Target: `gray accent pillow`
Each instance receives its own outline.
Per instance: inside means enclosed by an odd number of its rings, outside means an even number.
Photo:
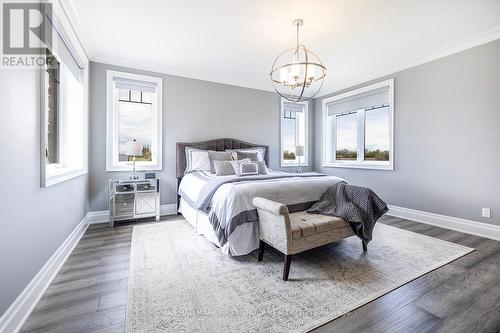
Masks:
[[[257,175],[258,173],[258,166],[256,162],[252,162],[250,163],[241,163],[240,165],[239,176],[248,175]]]
[[[233,160],[238,160],[236,152],[247,152],[258,153],[258,157],[259,161],[264,161],[265,154],[266,150],[266,148],[262,147],[254,147],[250,148],[230,149],[226,149],[226,151],[231,152],[233,155]]]
[[[211,173],[216,173],[214,165],[214,161],[230,161],[232,160],[232,156],[230,152],[222,151],[215,151],[209,150],[208,153],[210,168]]]
[[[235,170],[233,167],[232,161],[224,161],[214,160],[213,163],[216,175],[219,176],[235,175]]]
[[[237,151],[236,153],[238,161],[243,159],[248,158],[253,162],[255,162],[259,161],[258,154],[260,153],[256,152],[243,152]]]
[[[236,175],[239,176],[254,174],[258,174],[258,168],[256,163],[251,161],[249,158],[247,158],[240,160],[232,161],[233,168]],[[249,164],[253,164],[253,166],[246,166]]]

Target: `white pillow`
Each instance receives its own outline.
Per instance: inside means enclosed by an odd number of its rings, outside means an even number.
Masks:
[[[231,153],[233,160],[237,160],[238,157],[237,156],[236,152],[255,153],[257,153],[258,161],[264,161],[265,152],[265,148],[261,147],[257,147],[255,148],[251,148],[231,149],[226,149],[226,151],[231,152]]]
[[[204,171],[211,171],[209,158],[208,151],[204,150],[197,149],[190,147],[186,147],[185,152],[186,150],[186,167],[185,174],[190,172],[199,170]]]

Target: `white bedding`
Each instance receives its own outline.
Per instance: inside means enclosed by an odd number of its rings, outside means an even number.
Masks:
[[[207,240],[219,247],[224,254],[236,256],[247,254],[258,248],[258,225],[250,223],[242,225],[234,232],[229,237],[229,241],[225,245],[221,246],[215,234],[207,214],[190,206],[187,202],[181,199],[180,204],[179,211],[198,234],[205,236]]]
[[[244,255],[258,248],[258,223],[256,211],[252,203],[253,198],[258,196],[286,204],[290,207],[299,207],[317,201],[329,187],[343,179],[336,177],[310,173],[292,175],[279,172],[270,173],[278,177],[286,176],[287,178],[254,177],[245,179],[241,177],[236,181],[223,184],[218,187],[211,198],[208,211],[204,212],[195,207],[204,193],[203,188],[207,186],[209,182],[218,181],[226,177],[235,177],[233,176],[216,176],[207,172],[198,172],[185,175],[178,190],[182,197],[180,211],[199,233],[203,234],[212,242],[221,247],[223,252],[230,255]],[[197,216],[194,222],[193,216]]]

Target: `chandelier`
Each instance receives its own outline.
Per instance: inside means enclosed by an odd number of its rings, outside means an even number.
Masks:
[[[326,74],[326,67],[322,65],[320,59],[303,45],[299,43],[299,30],[303,23],[303,19],[297,19],[292,22],[297,32],[295,48],[288,49],[281,53],[274,61],[270,75],[274,88],[279,95],[284,98],[295,103],[308,100],[316,95],[321,88]]]

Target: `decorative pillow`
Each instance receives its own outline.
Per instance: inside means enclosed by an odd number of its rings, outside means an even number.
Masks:
[[[260,174],[264,175],[268,174],[268,168],[265,163],[264,161],[258,161],[257,163],[256,161],[258,168],[258,174]]]
[[[223,152],[218,151],[214,151],[210,150],[208,153],[211,173],[216,173],[214,165],[215,160],[216,161],[230,161],[232,160],[232,156],[230,152],[222,151]]]
[[[235,161],[232,161],[232,166],[233,164],[234,171],[237,176],[249,175],[253,175],[258,174],[258,168],[256,163],[251,161],[248,157],[244,159]]]
[[[232,161],[224,161],[214,160],[213,162],[216,176],[220,176],[235,175],[235,170],[233,167]]]
[[[253,162],[255,162],[259,161],[258,155],[260,154],[257,152],[245,152],[237,151],[236,154],[238,160],[240,160],[246,158],[251,158],[249,159]]]
[[[256,162],[251,162],[249,163],[240,163],[240,171],[238,175],[240,176],[249,175],[258,175],[258,166]]]
[[[264,161],[265,151],[266,151],[264,147],[257,147],[253,148],[249,148],[233,149],[227,149],[225,150],[232,153],[233,160],[237,160],[238,159],[237,154],[237,152],[258,153],[258,160],[260,161]]]
[[[185,174],[190,172],[199,170],[206,171],[210,171],[210,163],[208,153],[208,151],[194,148],[190,147],[185,147],[186,155],[186,167]]]

